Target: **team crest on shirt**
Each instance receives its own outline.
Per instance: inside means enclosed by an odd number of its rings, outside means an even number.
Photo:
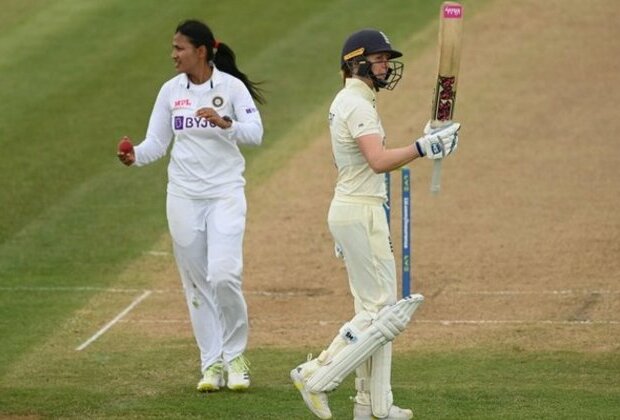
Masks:
[[[218,96],[217,96],[213,98],[212,102],[213,106],[217,108],[221,107],[224,103],[224,99],[222,97]]]

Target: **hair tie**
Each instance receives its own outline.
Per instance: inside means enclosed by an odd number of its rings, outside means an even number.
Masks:
[[[214,44],[213,47],[214,49],[218,49],[220,45],[220,41],[216,40],[214,40]]]

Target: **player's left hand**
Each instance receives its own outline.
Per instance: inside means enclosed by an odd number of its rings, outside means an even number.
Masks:
[[[430,121],[428,121],[424,129],[424,136],[414,142],[419,154],[419,155],[431,159],[440,159],[452,153],[458,147],[458,132],[460,128],[460,123],[453,122],[437,128],[431,128]]]
[[[204,107],[206,108],[201,108],[196,112],[196,116],[204,118],[209,122],[214,124],[220,128],[225,129],[229,128],[232,124],[232,119],[220,116],[216,110],[209,107]]]

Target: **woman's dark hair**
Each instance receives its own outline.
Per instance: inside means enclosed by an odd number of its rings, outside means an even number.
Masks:
[[[237,78],[242,81],[249,91],[252,97],[259,103],[264,104],[265,100],[261,90],[256,82],[252,82],[244,73],[239,70],[236,64],[234,52],[229,46],[221,42],[217,42],[210,28],[202,22],[197,20],[185,20],[177,26],[175,33],[179,33],[187,37],[193,45],[197,48],[204,45],[207,50],[207,55],[214,63],[217,68]]]

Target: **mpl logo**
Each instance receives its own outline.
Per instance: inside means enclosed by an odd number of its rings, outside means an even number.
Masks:
[[[433,155],[441,154],[442,153],[442,149],[439,143],[432,143],[431,146],[431,151]]]
[[[443,9],[443,17],[445,18],[458,19],[462,17],[462,7],[459,5],[446,5]]]
[[[190,99],[180,99],[174,101],[174,108],[180,108],[191,107],[191,103]]]

